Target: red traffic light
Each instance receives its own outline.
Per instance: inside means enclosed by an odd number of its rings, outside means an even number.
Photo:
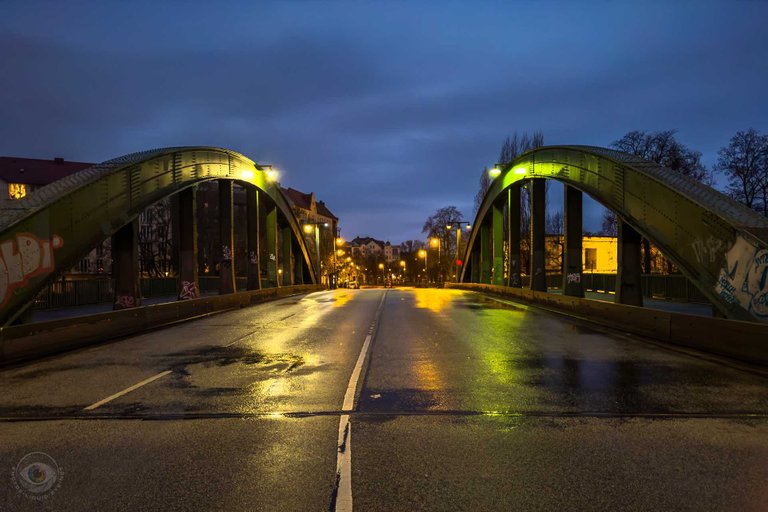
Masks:
[[[458,259],[456,261],[456,265],[458,266],[462,266],[462,260]]]

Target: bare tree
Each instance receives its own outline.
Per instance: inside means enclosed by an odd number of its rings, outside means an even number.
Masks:
[[[544,137],[542,132],[536,131],[530,136],[525,132],[519,135],[516,131],[512,136],[508,136],[504,141],[501,148],[497,164],[503,167],[507,165],[524,152],[540,147],[544,145]],[[484,168],[480,177],[479,189],[475,196],[474,205],[474,217],[477,213],[491,183],[487,168]],[[527,209],[527,194],[522,199]]]
[[[722,148],[717,152],[719,156],[716,169],[725,173],[729,179],[728,192],[735,199],[748,207],[760,211],[768,217],[768,135],[761,135],[755,128],[751,128],[746,131],[738,131],[731,139],[729,145]]]
[[[456,222],[463,222],[463,214],[454,206],[448,206],[439,209],[431,216],[427,218],[423,227],[422,232],[427,234],[428,238],[436,238],[438,241],[439,260],[429,261],[429,267],[438,269],[437,274],[443,276],[450,275],[450,271],[454,261],[454,256],[456,252],[456,241],[455,230],[457,226]]]
[[[712,185],[712,175],[701,162],[701,153],[690,149],[675,139],[676,130],[666,130],[657,132],[633,131],[629,132],[621,138],[611,143],[611,147],[656,163],[696,180],[709,185]]]
[[[701,153],[690,149],[675,139],[676,130],[669,130],[654,132],[649,132],[636,130],[629,132],[619,139],[610,144],[611,148],[654,162],[705,184],[712,185],[713,181],[712,173],[701,163]],[[607,209],[604,213],[601,234],[608,236],[616,236],[618,229],[618,221],[614,212]]]

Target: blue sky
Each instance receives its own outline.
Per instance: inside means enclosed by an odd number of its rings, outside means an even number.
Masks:
[[[514,132],[541,130],[547,144],[608,144],[630,130],[677,129],[680,141],[703,153],[706,165],[715,163],[717,150],[738,130],[752,127],[768,132],[768,1],[584,2],[333,2],[311,1],[249,2],[0,2],[0,155],[46,158],[60,155],[70,160],[100,161],[143,149],[179,145],[211,145],[229,148],[282,170],[282,184],[318,194],[341,219],[343,236],[369,235],[397,242],[420,237],[424,219],[442,205],[455,205],[469,218],[480,171],[495,162],[503,139]],[[599,229],[600,210],[590,207],[585,213],[586,229]],[[559,201],[554,186],[551,203]]]

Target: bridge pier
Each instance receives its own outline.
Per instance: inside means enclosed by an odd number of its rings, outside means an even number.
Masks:
[[[485,219],[481,222],[480,229],[480,254],[479,258],[480,268],[480,283],[491,284],[492,254],[492,228],[490,219]]]
[[[267,259],[266,263],[267,267],[267,286],[271,288],[278,287],[278,266],[277,257],[278,235],[277,218],[278,210],[276,205],[270,204],[267,209],[266,222],[266,239]]]
[[[141,305],[141,300],[139,276],[138,237],[139,219],[135,219],[122,227],[113,235],[112,244],[113,265],[112,270],[115,281],[113,310],[118,310],[136,307]]]
[[[583,266],[582,255],[582,240],[583,232],[582,225],[583,195],[581,191],[565,184],[564,189],[564,218],[565,238],[564,242],[565,248],[563,266],[563,292],[565,296],[584,297],[582,281]]]
[[[521,221],[520,215],[521,207],[521,190],[519,185],[513,185],[507,189],[507,210],[508,242],[508,276],[507,285],[513,287],[521,287],[520,268],[520,255]]]
[[[541,178],[535,178],[531,180],[531,205],[530,209],[531,213],[530,217],[531,247],[531,257],[530,290],[547,292],[546,271],[545,225],[546,196],[545,179]]]
[[[281,228],[281,247],[282,253],[281,255],[280,266],[282,270],[282,278],[280,281],[280,286],[289,286],[293,284],[293,262],[291,232],[291,227],[286,226]]]
[[[301,253],[301,249],[297,240],[293,239],[292,242],[293,266],[293,284],[305,284],[304,275],[304,268],[303,259],[304,258],[300,257]]]
[[[246,290],[256,290],[261,289],[260,268],[260,215],[259,194],[258,190],[255,186],[249,185],[245,187],[246,193],[247,244],[248,255],[247,278]]]
[[[504,226],[503,203],[495,202],[492,206],[492,243],[493,255],[492,284],[497,285],[504,285]]]
[[[620,220],[618,228],[618,267],[616,287],[616,303],[638,306],[643,306],[643,301],[641,285],[641,235],[626,222]]]
[[[196,185],[181,191],[177,195],[177,201],[178,207],[176,224],[178,225],[178,271],[177,294],[178,300],[193,299],[199,297],[199,284],[197,258],[198,244],[197,236]]]
[[[236,288],[235,283],[235,274],[233,260],[234,236],[233,180],[218,180],[219,204],[219,218],[221,253],[221,259],[219,269],[220,282],[219,285],[219,294],[227,294],[234,293]]]

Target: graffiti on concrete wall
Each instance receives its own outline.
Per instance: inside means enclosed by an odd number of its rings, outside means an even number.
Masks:
[[[182,281],[182,285],[179,297],[180,300],[185,300],[194,299],[198,297],[198,293],[196,283],[192,281]]]
[[[566,279],[567,279],[567,283],[580,283],[581,281],[581,273],[575,272],[577,273],[568,273]]]
[[[63,247],[64,241],[60,236],[55,235],[50,239],[42,239],[30,233],[20,233],[13,238],[0,242],[0,305],[4,305],[14,289],[26,286],[29,278],[48,273],[54,270],[54,250]]]
[[[739,235],[734,243],[725,255],[725,266],[721,271],[715,287],[716,292],[728,303],[738,304],[756,316],[763,319],[768,318],[768,250],[758,248]]]
[[[706,240],[698,238],[692,243],[692,247],[697,260],[699,263],[710,264],[715,263],[721,255],[725,245],[723,241],[710,235]]]
[[[132,295],[118,295],[115,303],[118,309],[127,309],[136,307],[136,298]]]

